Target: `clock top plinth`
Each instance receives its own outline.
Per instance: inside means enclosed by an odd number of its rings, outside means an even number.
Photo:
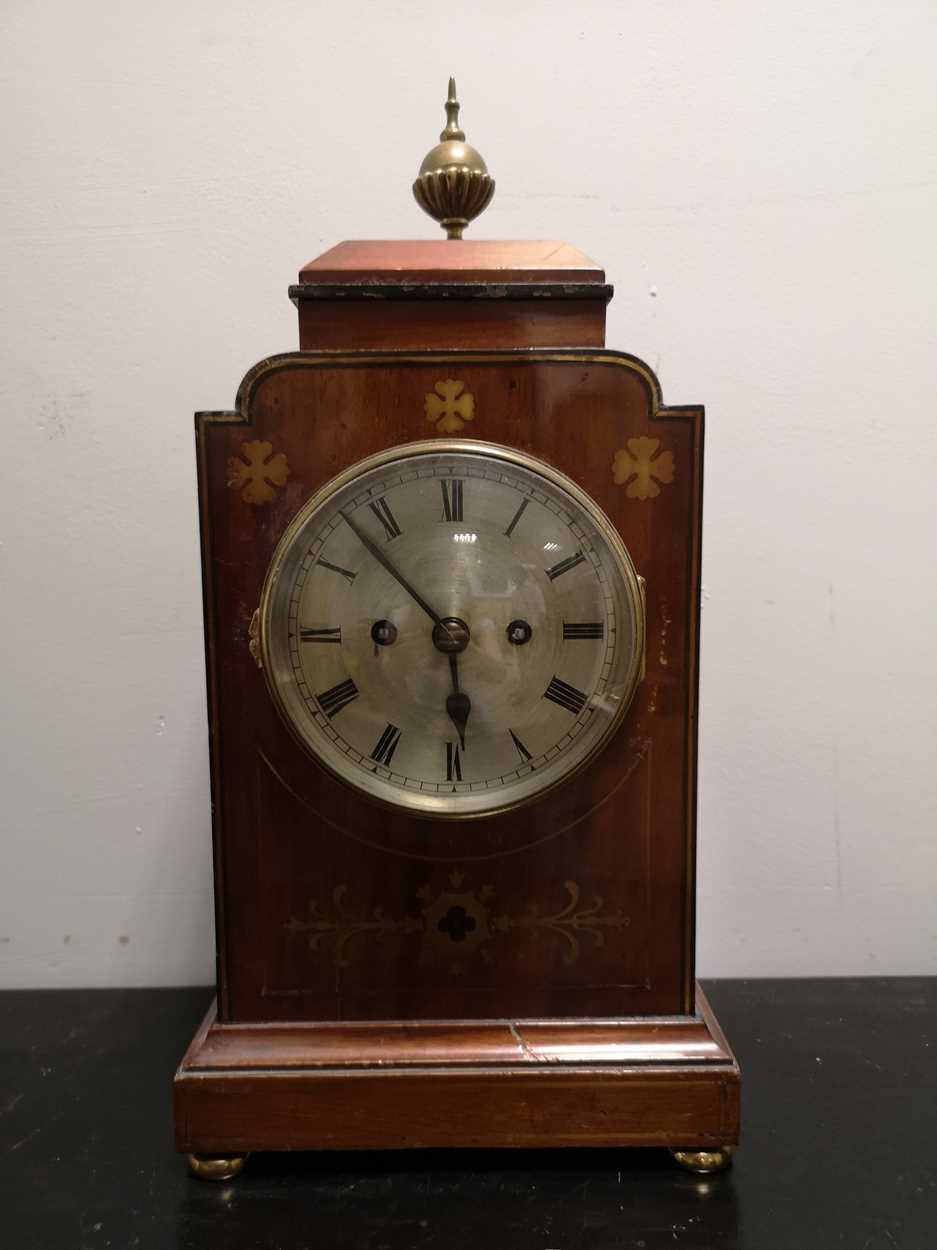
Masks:
[[[568,243],[553,240],[491,241],[354,240],[342,242],[304,266],[289,293],[299,311],[300,349],[496,348],[569,346],[602,347],[605,341],[605,310],[612,293],[601,267]]]
[[[594,261],[570,244],[555,240],[348,240],[338,244],[304,266],[299,273],[299,283],[352,282],[376,283],[411,282],[535,282],[605,283],[605,273]]]

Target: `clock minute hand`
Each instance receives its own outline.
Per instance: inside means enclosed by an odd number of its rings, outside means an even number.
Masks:
[[[342,518],[368,551],[395,579],[434,622],[446,629],[439,616],[428,603],[399,571],[375,542],[345,513],[341,511]]]
[[[399,571],[377,544],[345,512],[339,512],[343,519],[369,553],[384,567],[442,631],[451,639],[453,635],[450,627]],[[446,710],[457,730],[461,746],[465,748],[465,731],[471,708],[471,702],[468,695],[459,689],[457,654],[449,653],[449,661],[453,687],[446,700]]]

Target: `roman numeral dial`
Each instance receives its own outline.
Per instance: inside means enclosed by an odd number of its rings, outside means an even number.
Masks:
[[[400,536],[402,532],[390,507],[384,497],[370,502],[367,506],[382,525],[387,542]]]
[[[554,676],[547,687],[543,697],[578,716],[585,705],[587,697],[585,693],[579,690],[574,686]]]
[[[324,713],[330,718],[338,714],[350,703],[358,697],[359,692],[352,678],[348,678],[317,696],[319,705]]]
[[[301,627],[299,633],[301,642],[329,643],[341,644],[341,626],[332,628],[318,628]]]
[[[321,557],[318,562],[319,566],[343,577],[351,584],[355,581],[356,573],[330,562]]]
[[[447,522],[464,522],[464,509],[463,505],[464,487],[463,481],[456,479],[443,479],[440,483],[442,498],[442,508],[443,512],[442,519]]]
[[[586,623],[563,623],[563,640],[599,640],[605,637],[605,625],[602,621]]]
[[[521,501],[504,532],[506,537],[510,538],[521,519],[530,502],[529,498]]]
[[[580,550],[572,555],[560,561],[551,567],[545,570],[551,581],[553,581],[575,568],[585,561],[585,557]]]
[[[525,763],[529,762],[532,758],[531,752],[527,748],[515,732],[510,728],[508,732],[515,748],[522,762]]]
[[[455,781],[462,781],[462,768],[460,751],[460,747],[457,742],[447,741],[445,745],[446,747],[446,780],[450,782]]]
[[[261,604],[263,675],[283,716],[309,755],[371,806],[355,810],[355,821],[388,841],[404,827],[382,817],[382,805],[427,818],[426,838],[437,836],[434,820],[500,814],[570,780],[615,733],[638,678],[643,626],[638,578],[612,527],[579,488],[548,466],[518,451],[437,436],[421,443],[381,452],[317,491],[294,517],[273,557]],[[464,854],[472,854],[473,825],[464,825]]]
[[[371,752],[370,759],[389,768],[401,736],[400,728],[388,723]]]

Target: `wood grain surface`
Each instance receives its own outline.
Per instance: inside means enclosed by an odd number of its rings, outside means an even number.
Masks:
[[[567,244],[435,243],[345,242],[304,268],[291,292],[299,310],[301,351],[262,361],[244,377],[234,411],[198,414],[197,435],[210,719],[219,1005],[199,1030],[175,1077],[177,1146],[188,1151],[449,1146],[637,1145],[722,1146],[738,1140],[739,1067],[693,980],[697,671],[703,410],[663,406],[657,379],[642,361],[603,349],[608,288],[602,270]],[[370,454],[437,434],[427,398],[445,379],[457,380],[475,404],[458,437],[506,445],[540,457],[581,484],[611,519],[648,586],[645,677],[621,726],[603,751],[564,785],[529,806],[469,822],[436,821],[378,807],[316,765],[282,723],[250,651],[250,626],[270,559],[286,526],[314,491]],[[256,495],[244,488],[244,467],[256,457],[277,467]],[[437,921],[448,906],[472,918],[471,937]]]
[[[470,298],[451,287],[445,299],[363,300],[304,298],[292,288],[298,310],[301,348],[305,350],[451,349],[484,348],[494,340],[501,348],[564,347],[572,343],[588,347],[602,347],[605,338],[606,298],[565,298],[565,290],[557,289],[545,297],[489,299]],[[524,296],[523,289],[513,294]]]
[[[604,283],[605,275],[601,267],[574,246],[557,240],[349,240],[339,243],[304,266],[299,273],[300,283],[335,283],[361,281],[366,283],[483,282],[490,284],[519,281],[538,283],[564,281]]]
[[[455,1031],[438,1025],[413,1029],[402,1049],[399,1026],[379,1025],[370,1030],[346,1031],[350,1047],[336,1046],[336,1032],[323,1025],[249,1028],[216,1025],[213,1008],[179,1067],[175,1081],[177,1150],[216,1153],[256,1150],[412,1148],[453,1145],[528,1147],[552,1145],[723,1146],[739,1140],[739,1071],[701,993],[699,1012],[693,1019],[621,1023],[642,1050],[614,1055],[605,1049],[611,1029],[582,1022],[563,1026],[522,1024],[466,1028],[461,1056],[440,1053],[439,1038]],[[561,1034],[566,1035],[562,1053],[550,1048]],[[537,1053],[524,1053],[528,1044],[541,1047]]]
[[[247,375],[234,413],[204,414],[198,424],[212,738],[221,1016],[233,1021],[611,1017],[692,1010],[692,903],[701,410],[661,408],[655,379],[644,365],[619,353],[529,352],[334,356],[295,352],[263,363]],[[461,433],[537,454],[584,485],[616,525],[647,584],[647,673],[625,721],[610,745],[580,775],[536,805],[468,824],[411,818],[378,808],[322,771],[286,731],[248,650],[248,628],[274,547],[288,521],[315,489],[371,452],[431,435],[423,399],[443,377],[459,378],[475,396],[475,418]],[[262,441],[289,460],[289,479],[264,505],[251,505],[229,486],[229,464],[249,441]],[[634,438],[648,438],[673,458],[673,480],[651,498],[636,498],[612,476],[615,457]],[[481,942],[459,948],[425,924],[425,899],[448,893],[479,909]],[[567,928],[573,947],[556,926],[512,923],[522,917],[554,917],[571,907],[623,923]],[[301,929],[311,910],[335,920],[335,939],[312,944]],[[342,942],[349,928],[378,914],[389,922],[376,940],[365,927]]]

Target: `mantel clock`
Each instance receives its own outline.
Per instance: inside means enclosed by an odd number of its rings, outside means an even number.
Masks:
[[[445,129],[414,182],[415,198],[447,231],[439,242],[342,242],[304,267],[290,293],[299,311],[300,350],[263,360],[245,375],[234,410],[196,416],[211,750],[218,996],[175,1078],[177,1143],[197,1176],[231,1178],[249,1151],[450,1146],[661,1145],[697,1171],[724,1167],[738,1136],[739,1068],[694,978],[694,884],[702,409],[664,406],[655,374],[637,358],[605,348],[606,275],[578,250],[559,242],[469,242],[461,234],[492,197],[495,182],[461,130],[451,81]]]

